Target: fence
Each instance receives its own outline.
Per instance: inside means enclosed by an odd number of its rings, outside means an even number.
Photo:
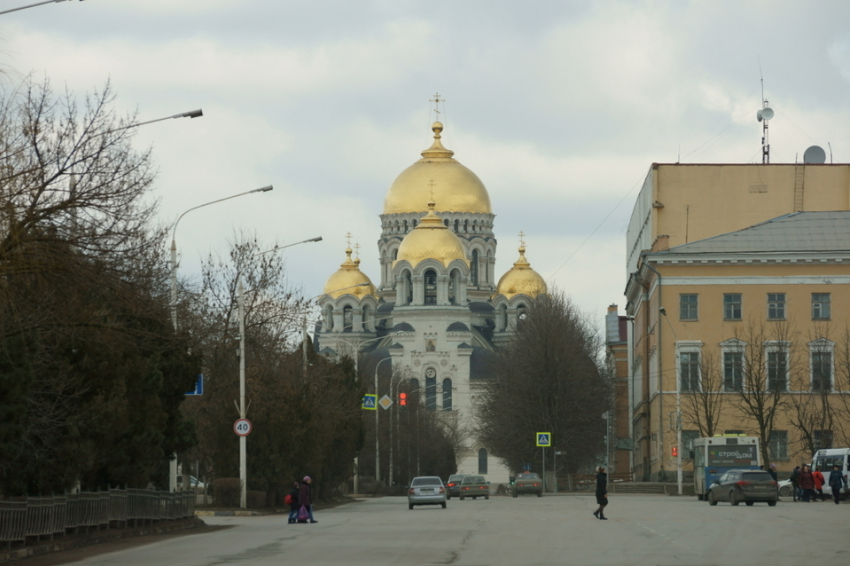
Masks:
[[[10,547],[13,542],[25,542],[28,537],[46,537],[84,530],[127,526],[129,521],[133,521],[133,526],[163,520],[181,519],[194,516],[195,492],[162,492],[138,489],[110,489],[102,492],[85,492],[45,497],[23,497],[0,501],[0,542]]]

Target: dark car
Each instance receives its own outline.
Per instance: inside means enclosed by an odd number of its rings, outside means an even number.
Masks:
[[[743,501],[750,507],[756,502],[766,502],[771,506],[775,506],[778,499],[778,488],[777,483],[767,471],[756,470],[739,469],[728,471],[710,486],[708,494],[709,505],[716,505],[720,501],[727,501],[732,505],[736,506]]]
[[[520,494],[535,494],[539,497],[542,497],[543,493],[543,484],[542,480],[538,474],[530,472],[525,472],[517,475],[512,488],[512,496],[516,497]]]
[[[463,500],[468,497],[475,499],[480,496],[489,499],[490,488],[488,483],[483,476],[473,475],[466,475],[463,479],[460,485],[460,492],[459,499]]]
[[[445,484],[447,489],[447,498],[456,497],[460,495],[460,486],[461,482],[466,475],[467,474],[454,474],[449,477]]]

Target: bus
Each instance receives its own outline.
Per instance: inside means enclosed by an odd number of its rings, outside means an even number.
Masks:
[[[712,437],[697,438],[693,441],[694,459],[694,480],[695,492],[700,500],[707,500],[708,489],[722,474],[731,469],[760,469],[761,464],[761,456],[759,448],[759,439],[755,437],[739,435],[719,435]]]

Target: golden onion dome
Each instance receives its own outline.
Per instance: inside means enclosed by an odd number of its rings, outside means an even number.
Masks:
[[[353,261],[351,257],[352,252],[351,248],[346,249],[346,260],[340,265],[340,269],[329,277],[324,287],[323,294],[329,295],[335,299],[348,294],[361,298],[370,295],[376,295],[376,289],[368,276],[359,269],[359,258]]]
[[[431,125],[435,140],[430,148],[421,152],[422,158],[402,172],[395,180],[386,194],[383,213],[388,214],[423,212],[429,197],[439,203],[438,212],[492,213],[489,195],[484,185],[477,175],[454,159],[454,152],[445,148],[441,142],[441,133],[443,126],[439,121]]]
[[[530,266],[530,264],[525,257],[525,247],[523,243],[519,248],[520,255],[518,260],[514,263],[513,267],[500,278],[495,295],[504,295],[508,300],[517,295],[523,294],[533,298],[541,294],[547,294],[547,286],[543,278],[535,271]]]
[[[414,229],[405,236],[400,245],[395,263],[406,259],[414,267],[426,259],[434,259],[441,262],[446,268],[454,259],[460,259],[468,264],[465,249],[459,238],[445,226],[443,222],[435,212],[435,203],[433,199],[428,202],[428,212]]]

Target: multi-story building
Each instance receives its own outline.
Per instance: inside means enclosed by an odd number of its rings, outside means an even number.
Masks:
[[[632,445],[629,423],[631,416],[629,405],[629,378],[628,317],[619,314],[617,304],[611,304],[606,315],[606,359],[608,372],[613,381],[614,400],[612,410],[605,416],[608,422],[606,444],[607,451],[608,473],[620,476],[629,476],[631,472],[629,453]]]
[[[759,411],[748,406],[756,389],[781,389],[761,412],[774,405],[774,419],[769,422],[772,454],[780,469],[792,467],[792,459],[806,459],[813,445],[825,444],[847,425],[842,409],[850,383],[842,385],[836,361],[842,350],[840,337],[846,328],[850,293],[850,165],[660,165],[653,165],[632,213],[627,244],[628,265],[627,308],[632,334],[629,339],[630,393],[634,447],[632,467],[637,479],[673,479],[677,470],[675,451],[681,451],[688,469],[687,439],[700,434],[700,424],[706,417],[694,409],[694,400],[708,403],[712,433],[759,433]],[[678,446],[678,428],[682,427],[683,446]],[[828,412],[832,421],[817,419]]]

